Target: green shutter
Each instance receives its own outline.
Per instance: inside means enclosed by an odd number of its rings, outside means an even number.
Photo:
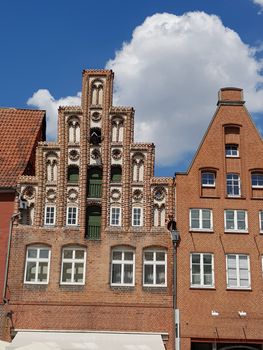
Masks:
[[[90,168],[88,172],[88,198],[101,198],[102,194],[102,171],[100,168],[94,167],[95,168]]]
[[[68,171],[68,182],[73,182],[75,183],[79,181],[79,168],[76,166],[69,166]]]
[[[97,206],[92,206],[87,208],[87,218],[86,233],[86,237],[89,239],[100,239],[101,216],[101,208]]]

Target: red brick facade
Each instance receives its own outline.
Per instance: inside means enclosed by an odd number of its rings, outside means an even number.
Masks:
[[[6,262],[8,247],[9,234],[11,218],[15,211],[15,198],[20,194],[16,191],[17,179],[23,174],[34,174],[35,166],[35,151],[38,142],[45,140],[45,112],[10,108],[0,108],[0,122],[1,126],[0,135],[0,152],[1,156],[0,177],[0,291],[1,295],[0,308],[0,335],[3,335],[6,325],[6,312],[5,307],[7,286],[5,285],[6,277]]]
[[[174,348],[173,289],[173,249],[169,232],[166,227],[175,210],[174,183],[173,178],[154,178],[154,144],[141,144],[133,142],[134,124],[134,110],[129,107],[112,107],[113,72],[105,70],[83,70],[82,105],[78,107],[60,107],[58,114],[58,143],[40,143],[36,154],[36,177],[22,176],[18,184],[27,208],[22,211],[22,219],[13,230],[9,277],[9,284],[10,297],[9,308],[12,312],[13,329],[93,330],[101,331],[152,332],[161,334],[168,350]],[[80,268],[79,272],[85,281],[78,283],[64,279],[62,261],[66,249],[79,249],[85,252],[85,269]],[[30,271],[27,253],[32,248],[36,249],[40,247],[50,250],[49,277],[44,276],[44,283],[39,283],[33,267]],[[133,263],[125,268],[129,269],[133,266],[135,270],[124,273],[119,271],[115,280],[113,269],[113,255],[116,249],[116,255],[127,251],[129,256],[133,255]],[[154,273],[150,274],[150,281],[145,282],[146,269],[144,261],[147,251],[158,259],[166,259],[165,272],[159,274],[156,270],[165,266],[154,267]],[[77,215],[77,222],[69,223],[68,207]],[[130,282],[117,280],[125,275]],[[51,210],[53,214],[49,217],[46,210]],[[44,275],[48,269],[43,268]]]
[[[240,349],[260,349],[263,342],[263,317],[262,272],[263,238],[261,232],[259,215],[263,208],[263,190],[261,181],[263,177],[263,165],[262,161],[263,149],[262,140],[251,119],[244,105],[242,90],[230,88],[220,90],[217,110],[192,164],[187,173],[177,175],[176,180],[177,208],[177,227],[182,238],[177,252],[177,289],[178,293],[177,306],[180,311],[181,350],[235,349],[238,344]],[[213,273],[211,273],[210,263],[211,255],[213,260]],[[214,275],[214,281],[209,280]]]

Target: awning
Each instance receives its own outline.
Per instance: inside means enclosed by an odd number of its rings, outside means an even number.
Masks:
[[[0,339],[0,350],[6,350],[6,347],[11,344],[9,342],[1,341]]]
[[[22,331],[17,333],[12,343],[6,347],[6,350],[11,350],[15,349],[20,350],[165,350],[161,335],[159,334],[114,333],[108,332],[72,332],[30,331]]]

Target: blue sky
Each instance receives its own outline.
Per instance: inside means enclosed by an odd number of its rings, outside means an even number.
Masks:
[[[51,139],[55,137],[56,120],[54,111],[59,104],[78,104],[81,87],[81,73],[83,68],[112,68],[115,72],[115,103],[135,106],[136,132],[139,141],[154,141],[156,145],[157,175],[172,176],[175,171],[185,170],[212,116],[216,106],[218,89],[223,86],[235,85],[244,88],[245,99],[259,129],[263,129],[262,115],[263,111],[262,73],[263,43],[263,0],[132,0],[103,0],[99,1],[79,0],[50,0],[42,1],[24,0],[3,0],[0,4],[1,21],[0,26],[0,103],[0,107],[35,108],[48,109],[48,132]]]

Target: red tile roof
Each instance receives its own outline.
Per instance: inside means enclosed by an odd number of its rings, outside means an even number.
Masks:
[[[9,108],[0,108],[0,187],[15,187],[17,179],[20,175],[22,175],[26,168],[30,159],[32,152],[37,143],[45,138],[45,111]]]

